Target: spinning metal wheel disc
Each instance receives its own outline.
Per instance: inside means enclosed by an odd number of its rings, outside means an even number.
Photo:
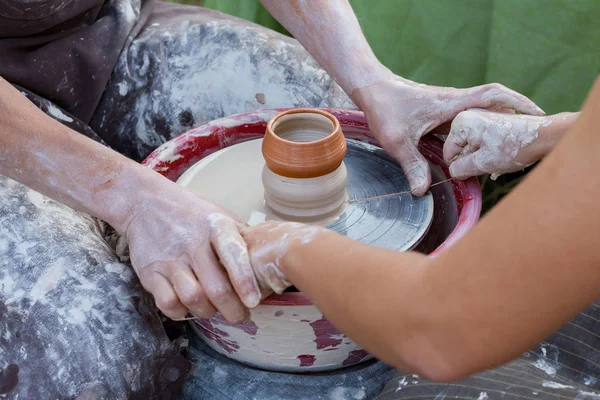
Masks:
[[[347,153],[344,161],[348,170],[347,192],[350,200],[361,199],[399,192],[409,192],[395,196],[349,203],[342,215],[328,227],[354,240],[368,244],[395,250],[407,250],[416,246],[429,229],[433,215],[433,196],[429,193],[422,197],[415,197],[410,194],[409,184],[400,166],[380,148],[348,139]]]
[[[429,193],[422,197],[415,197],[410,194],[409,184],[400,166],[379,147],[348,139],[347,153],[344,161],[348,171],[347,193],[350,201],[340,216],[327,227],[354,240],[375,246],[402,251],[414,248],[428,231],[433,217],[433,196]],[[253,212],[258,211],[265,214],[268,219],[279,219],[272,215],[264,205],[261,175],[264,162],[260,148],[262,140],[254,140],[223,149],[200,161],[190,168],[179,178],[178,183],[198,192],[214,202],[230,209],[243,218],[250,219]],[[361,201],[354,200],[389,194],[398,192],[409,192],[395,196]]]

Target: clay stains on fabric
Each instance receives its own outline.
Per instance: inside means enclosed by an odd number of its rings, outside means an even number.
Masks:
[[[184,376],[187,363],[179,360],[179,348],[168,341],[150,298],[142,290],[129,266],[119,263],[113,251],[103,239],[103,226],[93,219],[45,197],[7,178],[0,176],[0,258],[0,387],[11,396],[22,398],[59,398],[76,396],[90,390],[112,398],[124,398],[136,393],[157,394],[172,382],[166,375],[167,369],[174,367],[179,379]]]
[[[206,11],[202,14],[179,16],[173,19],[173,14],[161,14],[162,4],[158,5],[146,28],[122,54],[91,125],[109,145],[136,160],[142,160],[155,148],[182,132],[200,124],[232,114],[267,108],[284,107],[333,107],[356,108],[337,84],[328,76],[295,40],[250,24],[244,24],[218,13]]]

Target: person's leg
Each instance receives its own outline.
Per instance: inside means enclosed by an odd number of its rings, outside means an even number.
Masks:
[[[140,161],[161,144],[184,131],[212,120],[234,114],[265,108],[290,107],[333,107],[356,108],[346,95],[296,41],[260,26],[210,10],[196,7],[159,3],[149,22],[121,55],[110,82],[90,126],[112,147],[134,159]]]
[[[81,395],[84,399],[170,398],[186,375],[189,365],[180,353],[179,345],[171,342],[166,335],[152,301],[142,289],[131,267],[120,262],[114,250],[104,239],[104,224],[51,200],[0,174],[0,398],[19,399],[74,398]],[[29,98],[50,115],[66,123],[79,123],[47,101],[28,94]]]
[[[484,399],[502,398],[507,399],[540,398],[547,399],[600,399],[600,304],[594,304],[560,329],[538,346],[518,359],[501,367],[480,373],[459,382],[451,384],[439,384],[399,372],[386,386],[380,400],[437,398]]]

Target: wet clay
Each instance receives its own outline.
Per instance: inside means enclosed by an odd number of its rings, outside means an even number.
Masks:
[[[191,167],[178,179],[177,183],[202,195],[209,200],[230,210],[253,226],[265,220],[292,220],[324,225],[328,224],[344,211],[347,197],[345,189],[347,176],[346,168],[343,163],[333,172],[321,177],[306,179],[288,178],[273,173],[267,168],[261,151],[263,140],[259,139],[235,145],[219,151],[203,159]],[[270,206],[266,205],[265,198],[269,199]]]
[[[263,169],[262,176],[265,201],[268,208],[283,219],[293,221],[305,221],[330,219],[342,213],[347,197],[346,193],[347,175],[346,165],[342,163],[336,170],[324,176],[302,179],[285,177],[274,173],[266,165]]]
[[[339,122],[333,115],[325,111],[317,109],[292,109],[279,114],[272,118],[267,125],[262,150],[266,165],[274,173],[283,176],[293,178],[312,178],[326,175],[336,170],[342,162],[346,153],[346,141],[341,129]]]
[[[337,119],[329,113],[319,109],[292,109],[279,114],[271,119],[267,125],[262,151],[265,162],[262,175],[266,205],[271,211],[286,220],[307,222],[326,219],[340,214],[346,200],[347,169],[343,162],[347,148],[346,141]]]

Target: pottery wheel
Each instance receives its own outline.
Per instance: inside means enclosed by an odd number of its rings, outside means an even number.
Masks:
[[[268,219],[278,219],[265,208],[263,196],[264,191],[261,179],[261,174],[264,163],[261,151],[262,138],[231,146],[204,158],[189,169],[179,178],[178,183],[200,193],[207,198],[233,211],[242,218],[252,220],[256,214],[264,215]],[[414,248],[428,231],[433,217],[433,196],[429,193],[422,197],[415,197],[407,193],[396,196],[357,202],[349,202],[341,215],[335,220],[327,224],[327,227],[354,240],[380,247],[402,251]],[[364,143],[348,139],[347,153],[344,160],[348,173],[347,193],[350,200],[410,191],[409,184],[400,166],[380,148]]]

